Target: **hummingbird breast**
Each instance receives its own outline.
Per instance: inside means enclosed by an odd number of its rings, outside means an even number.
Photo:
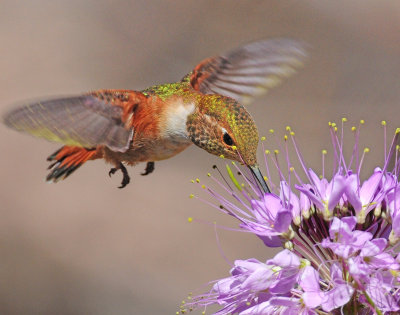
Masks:
[[[182,151],[192,144],[187,132],[187,128],[186,124],[188,116],[194,112],[196,108],[194,100],[185,100],[180,97],[172,97],[169,99],[161,102],[157,99],[157,111],[151,114],[146,115],[146,119],[150,121],[146,124],[141,123],[141,125],[157,124],[151,128],[152,132],[148,132],[134,127],[134,136],[130,148],[125,152],[115,152],[105,147],[104,154],[107,160],[116,161],[123,161],[129,164],[135,164],[139,162],[164,160],[174,156]]]

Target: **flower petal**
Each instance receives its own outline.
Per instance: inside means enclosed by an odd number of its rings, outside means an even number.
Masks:
[[[366,290],[371,299],[374,301],[376,307],[382,311],[386,312],[393,311],[397,311],[400,309],[395,300],[390,293],[385,287],[386,286],[382,286],[382,282],[380,281],[376,278],[372,278]]]
[[[365,181],[364,182],[360,190],[360,198],[364,206],[365,205],[371,202],[372,202],[373,198],[377,191],[377,189],[382,181],[383,176],[382,175],[382,170],[378,169],[378,170],[375,169],[374,173]]]
[[[280,237],[276,235],[266,235],[256,234],[264,243],[267,247],[279,247],[282,245],[282,241]]]
[[[342,284],[335,287],[331,290],[325,293],[325,296],[322,303],[321,302],[322,308],[323,310],[329,312],[344,305],[348,303],[351,298],[353,294],[354,290],[350,285],[346,284]]]
[[[359,186],[359,179],[357,174],[352,174],[346,179],[345,188],[345,193],[348,199],[348,200],[353,207],[357,214],[362,208],[362,203],[360,199],[358,191]]]
[[[291,212],[287,210],[282,210],[284,211],[280,211],[277,215],[276,220],[273,227],[278,232],[282,233],[287,231],[292,221],[292,214]]]
[[[360,255],[361,256],[374,256],[382,252],[385,248],[387,244],[387,240],[382,238],[378,238],[380,239],[376,239],[366,242],[361,250]]]
[[[328,210],[331,212],[338,203],[344,192],[346,187],[345,182],[345,178],[341,175],[336,175],[333,179],[331,183],[331,190],[328,202]]]

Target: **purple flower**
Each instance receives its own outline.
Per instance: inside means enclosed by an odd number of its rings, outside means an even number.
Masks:
[[[224,314],[233,313],[250,309],[253,305],[257,305],[268,299],[273,295],[289,293],[296,281],[300,268],[300,259],[294,254],[288,250],[284,250],[277,254],[274,258],[263,263],[255,259],[243,260],[238,260],[234,262],[234,266],[230,272],[232,276],[216,281],[211,292],[207,295],[205,294],[199,304],[206,305],[217,303],[223,306],[218,314]]]
[[[261,238],[267,246],[274,247],[281,246],[281,242],[279,237],[283,232],[287,231],[292,221],[292,212],[284,206],[281,199],[277,196],[273,194],[265,194],[261,200],[251,200],[252,213],[255,220],[246,220],[240,225],[242,228],[252,232]]]
[[[342,174],[337,173],[329,183],[326,178],[319,179],[317,175],[311,169],[307,170],[312,182],[312,184],[305,185],[301,186],[300,185],[296,186],[297,189],[305,194],[314,204],[321,212],[324,217],[329,218],[332,216],[332,212],[334,208],[339,202],[343,194],[346,187],[345,183],[345,178]]]
[[[355,230],[354,229],[356,225],[356,218],[352,216],[353,217],[345,217],[341,220],[335,217],[332,221],[329,230],[329,234],[330,238],[322,239],[321,246],[325,248],[329,248],[337,255],[341,257],[346,259],[353,255],[357,253],[362,252],[368,241],[372,239],[373,235],[371,233],[363,231]]]
[[[188,308],[205,307],[219,304],[219,310],[214,314],[283,314],[287,315],[310,314],[392,314],[400,311],[400,185],[397,175],[400,168],[400,163],[394,153],[400,130],[396,130],[392,143],[386,153],[384,166],[376,167],[366,180],[361,180],[362,161],[369,149],[364,149],[361,159],[358,153],[358,130],[353,127],[356,141],[349,159],[344,156],[343,134],[338,134],[337,127],[333,122],[330,126],[333,146],[334,165],[332,178],[320,177],[307,166],[300,153],[292,131],[287,128],[304,175],[305,182],[292,165],[287,151],[285,155],[286,167],[282,169],[277,154],[273,156],[266,149],[266,161],[270,160],[275,168],[280,180],[277,185],[270,181],[271,193],[260,193],[257,182],[233,163],[244,181],[241,187],[228,165],[229,176],[237,189],[227,187],[211,176],[228,193],[228,197],[217,193],[214,188],[203,186],[217,202],[216,208],[238,219],[240,230],[252,233],[262,240],[267,247],[283,247],[282,251],[264,263],[254,259],[235,261],[228,277],[215,281],[209,292],[192,298],[180,309],[184,313]],[[389,161],[395,157],[393,170],[388,170]],[[267,174],[270,179],[271,163],[266,163]],[[290,171],[285,178],[285,169]]]
[[[331,284],[332,288],[326,292],[324,292],[324,298],[321,305],[323,310],[330,312],[334,310],[343,306],[349,302],[355,290],[352,285],[343,279],[343,272],[337,263],[336,263],[331,266],[331,276],[332,282]]]

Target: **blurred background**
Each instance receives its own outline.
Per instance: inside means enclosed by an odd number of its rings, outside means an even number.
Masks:
[[[362,134],[362,143],[372,147],[364,168],[368,171],[383,161],[383,133],[379,121],[387,119],[390,133],[399,125],[400,83],[400,2],[368,0],[348,1],[276,1],[242,0],[108,1],[0,0],[0,113],[4,113],[16,103],[40,97],[74,94],[101,88],[142,89],[150,85],[178,80],[204,58],[224,52],[252,40],[274,37],[298,38],[310,44],[310,56],[304,69],[249,107],[263,136],[273,127],[281,137],[287,124],[293,128],[307,163],[321,171],[321,150],[329,147],[328,121],[339,121],[343,117],[349,118],[348,129],[362,118],[366,121]],[[230,267],[222,257],[212,226],[200,223],[187,223],[188,216],[233,227],[237,224],[199,201],[188,199],[189,193],[201,194],[200,188],[190,183],[190,179],[198,177],[205,179],[213,164],[225,165],[222,161],[193,146],[175,158],[157,163],[155,172],[147,177],[139,176],[145,165],[129,169],[133,181],[124,190],[116,189],[122,179],[119,172],[111,180],[107,175],[110,167],[99,161],[89,162],[65,181],[48,185],[44,180],[48,164],[45,158],[60,146],[17,133],[0,124],[0,314],[173,314],[190,291],[201,292],[208,281],[227,276]],[[255,237],[236,232],[219,230],[220,246],[229,260],[255,258],[265,260],[273,255]]]

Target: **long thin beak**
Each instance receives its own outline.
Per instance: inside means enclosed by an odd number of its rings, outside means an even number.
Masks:
[[[248,166],[250,169],[252,173],[260,185],[264,192],[265,193],[270,193],[270,190],[266,183],[262,174],[258,166],[259,165],[254,165],[256,166]]]

